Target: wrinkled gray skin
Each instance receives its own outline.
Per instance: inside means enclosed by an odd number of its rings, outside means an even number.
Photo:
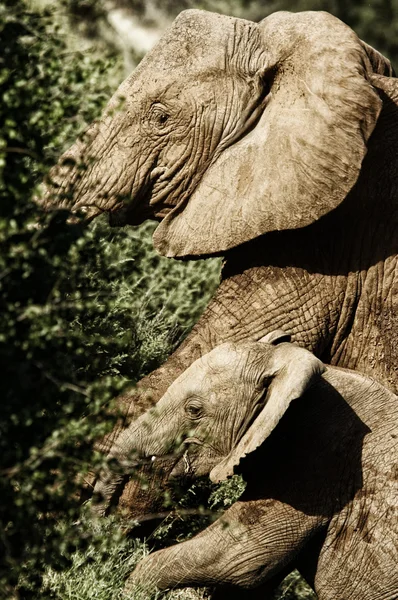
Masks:
[[[121,434],[111,453],[114,460],[128,462],[129,450],[136,449],[140,456],[161,458],[172,446],[186,451],[173,470],[175,475],[188,471],[191,477],[209,473],[213,481],[229,476],[238,465],[248,483],[243,497],[210,526],[192,539],[152,554],[142,560],[128,580],[127,588],[133,591],[135,584],[153,584],[162,590],[187,586],[218,586],[214,598],[252,598],[263,597],[296,563],[317,592],[319,600],[392,600],[398,598],[398,444],[398,398],[375,381],[355,372],[323,365],[313,354],[274,335],[274,346],[265,341],[222,344],[193,363],[170,387],[155,408],[146,413]],[[109,492],[107,473],[97,484],[97,490],[106,496]]]
[[[159,220],[153,243],[162,254],[175,257],[225,255],[225,263],[218,291],[189,337],[161,368],[142,380],[141,390],[147,390],[152,402],[160,398],[172,381],[200,356],[224,341],[257,340],[277,327],[284,327],[295,341],[329,363],[363,371],[397,392],[398,341],[396,332],[397,294],[398,85],[388,60],[362,42],[340,21],[324,12],[275,13],[258,24],[201,11],[183,11],[167,33],[116,93],[102,119],[64,157],[50,175],[55,186],[48,188],[45,204],[84,210],[89,217],[108,211],[112,225],[136,224],[148,218]],[[146,394],[133,391],[119,399],[129,420],[149,405]],[[127,486],[120,502],[128,507],[135,492]],[[89,162],[87,170],[69,167],[70,160]]]

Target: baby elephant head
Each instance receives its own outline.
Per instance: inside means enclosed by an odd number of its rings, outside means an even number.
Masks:
[[[293,400],[300,397],[316,378],[324,372],[324,366],[315,356],[306,350],[289,343],[289,337],[283,332],[276,330],[258,342],[247,342],[238,344],[226,343],[219,346],[193,363],[170,387],[155,407],[143,415],[119,436],[110,453],[110,457],[121,465],[134,465],[133,456],[146,457],[152,460],[174,453],[175,459],[174,476],[189,475],[195,477],[208,474],[213,481],[219,481],[233,474],[234,468],[244,456],[255,450],[271,433]],[[108,471],[99,478],[96,488],[108,504],[115,492],[120,478]]]

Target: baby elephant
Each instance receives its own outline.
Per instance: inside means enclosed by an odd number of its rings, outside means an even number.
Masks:
[[[216,598],[257,598],[273,587],[292,566],[297,566],[314,588],[320,600],[392,600],[398,598],[398,496],[397,397],[377,382],[355,372],[325,365],[309,352],[288,342],[284,332],[273,332],[258,342],[221,345],[195,362],[173,383],[154,409],[145,414],[120,435],[111,452],[113,460],[128,466],[132,449],[140,456],[153,457],[169,454],[172,447],[177,448],[174,476],[189,471],[193,477],[209,473],[212,481],[219,481],[239,470],[247,482],[245,494],[216,521],[194,538],[151,554],[140,562],[127,583],[127,590],[132,590],[135,584],[152,584],[161,590],[187,586],[216,586]],[[113,494],[118,478],[109,471],[103,474],[96,487],[106,503]]]

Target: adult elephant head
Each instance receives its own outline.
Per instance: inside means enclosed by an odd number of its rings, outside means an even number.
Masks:
[[[89,217],[108,211],[112,225],[137,224],[148,218],[161,221],[153,240],[160,253],[172,257],[209,255],[222,252],[268,232],[294,229],[309,225],[339,205],[357,181],[369,139],[383,105],[369,78],[373,71],[391,74],[389,62],[359,40],[350,28],[327,13],[308,12],[299,14],[276,13],[258,24],[251,22],[196,10],[181,12],[169,30],[112,98],[103,118],[89,129],[84,138],[67,152],[50,176],[53,187],[48,191],[47,204],[55,203],[54,186],[63,207],[85,211]]]
[[[398,574],[395,567],[398,556],[398,527],[396,497],[397,477],[395,466],[397,457],[396,430],[397,397],[382,386],[359,373],[326,366],[308,351],[288,342],[285,333],[274,332],[261,341],[236,344],[223,344],[194,362],[170,387],[154,409],[145,414],[120,435],[110,453],[111,460],[127,465],[134,450],[135,456],[160,458],[176,448],[175,476],[188,474],[192,477],[209,474],[214,481],[227,478],[238,466],[247,482],[245,494],[224,515],[195,538],[153,554],[142,561],[130,579],[130,584],[154,584],[163,590],[178,587],[204,585],[232,586],[220,598],[246,598],[252,588],[272,584],[293,564],[299,564],[322,598],[382,599],[395,597],[398,592]],[[96,485],[107,503],[112,493],[112,472],[107,470]],[[230,593],[240,589],[242,595]]]

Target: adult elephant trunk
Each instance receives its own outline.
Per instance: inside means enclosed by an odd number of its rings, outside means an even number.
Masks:
[[[128,135],[123,136],[121,132],[125,118],[122,105],[113,117],[109,116],[91,125],[82,138],[75,143],[63,156],[59,162],[52,170],[47,179],[47,187],[42,202],[45,208],[57,207],[69,210],[74,213],[81,213],[89,220],[105,212],[112,215],[127,205],[137,204],[137,222],[141,222],[147,218],[145,203],[140,201],[142,196],[150,188],[156,161],[156,154],[143,155],[139,127],[130,127]]]

